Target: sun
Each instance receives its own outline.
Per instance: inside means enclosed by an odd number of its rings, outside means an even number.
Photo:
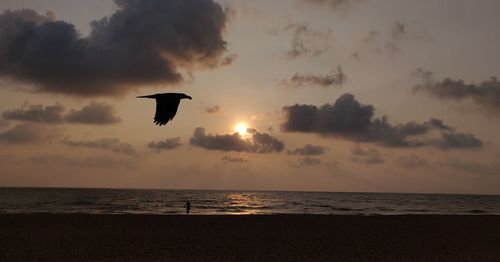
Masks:
[[[239,133],[242,136],[248,135],[247,134],[248,125],[247,124],[243,122],[240,122],[236,124],[234,130],[235,128],[235,132]]]

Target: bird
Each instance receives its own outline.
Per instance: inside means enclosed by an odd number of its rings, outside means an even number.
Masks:
[[[154,118],[154,124],[161,126],[166,124],[174,118],[178,109],[179,104],[181,99],[187,99],[191,100],[193,98],[183,93],[159,93],[157,94],[141,96],[137,96],[137,98],[148,98],[156,100],[156,112]]]

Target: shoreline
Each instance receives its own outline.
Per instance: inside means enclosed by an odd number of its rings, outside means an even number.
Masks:
[[[0,261],[23,261],[27,260],[48,261],[152,261],[301,261],[479,261],[500,261],[500,217],[492,215],[390,215],[384,216],[330,215],[139,215],[126,214],[106,215],[80,214],[1,214],[0,219]]]

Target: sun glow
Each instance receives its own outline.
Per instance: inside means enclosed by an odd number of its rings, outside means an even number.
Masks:
[[[242,137],[243,136],[247,135],[247,130],[248,126],[247,124],[243,122],[240,122],[235,125],[235,132],[239,133]]]

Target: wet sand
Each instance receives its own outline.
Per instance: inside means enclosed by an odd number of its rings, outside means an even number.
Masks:
[[[30,215],[0,215],[0,261],[24,261],[28,260],[57,261],[500,261],[500,216],[373,216],[369,217],[355,216],[286,215],[264,216],[171,216],[137,215],[63,215],[34,214]]]

